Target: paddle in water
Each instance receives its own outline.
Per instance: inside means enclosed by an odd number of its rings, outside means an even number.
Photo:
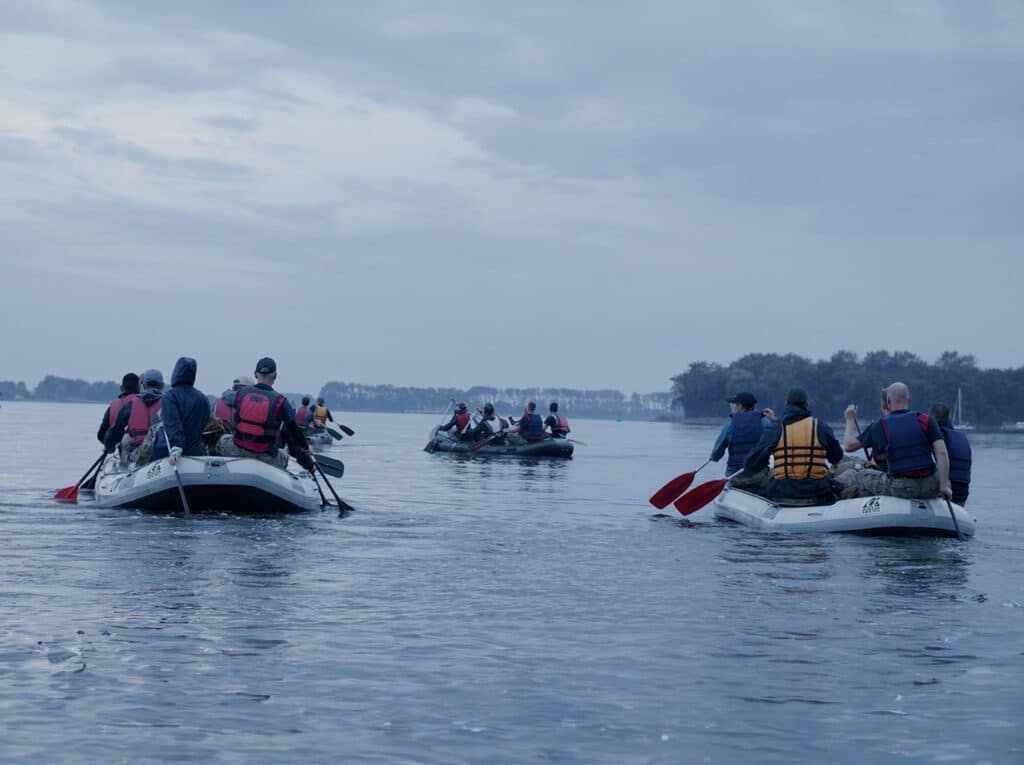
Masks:
[[[439,425],[432,432],[430,440],[423,449],[429,453],[436,450],[436,443],[435,439]],[[451,399],[448,405],[442,414],[442,418],[446,416],[451,408],[455,400]]]
[[[674,503],[675,508],[684,516],[694,513],[715,499],[725,487],[729,480],[743,472],[742,468],[723,479],[718,479],[704,483],[680,497]]]
[[[176,457],[172,465],[177,483],[184,512],[186,516],[190,516],[191,512],[186,498],[181,477],[178,468],[178,460]],[[169,454],[168,459],[170,461],[172,452],[171,451],[172,448],[169,441],[169,437],[165,429],[161,428],[163,433]]]
[[[688,489],[699,472],[711,462],[708,460],[697,469],[693,471],[679,475],[668,482],[650,497],[649,502],[658,509],[663,509],[669,505]]]
[[[77,497],[79,488],[86,480],[94,470],[98,470],[100,464],[107,455],[105,451],[90,467],[77,483],[72,486],[66,487],[55,493],[54,499],[62,502],[73,503],[77,503]]]

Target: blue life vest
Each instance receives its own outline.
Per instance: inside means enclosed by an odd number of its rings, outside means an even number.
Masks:
[[[726,473],[730,474],[742,469],[747,456],[754,448],[760,440],[762,433],[762,413],[758,411],[741,411],[731,415],[732,421],[728,448],[729,454]]]
[[[950,481],[969,483],[971,479],[972,452],[967,436],[951,427],[940,427],[947,445],[950,466],[949,473]]]
[[[543,423],[540,417],[535,413],[526,412],[519,422],[521,435],[528,441],[537,441],[542,440],[544,436],[543,429]]]
[[[927,437],[928,415],[904,410],[900,412],[892,413],[882,418],[881,423],[886,439],[887,472],[891,476],[922,477],[933,474],[935,467],[931,445]]]

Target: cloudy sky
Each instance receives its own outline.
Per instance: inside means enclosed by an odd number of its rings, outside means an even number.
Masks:
[[[179,354],[199,359],[199,387],[217,392],[264,354],[277,358],[283,390],[316,390],[327,380],[414,385],[566,386],[656,392],[693,360],[729,361],[748,352],[793,352],[819,359],[837,350],[910,350],[931,361],[947,348],[975,354],[985,368],[1023,365],[1021,255],[1024,250],[1024,4],[1015,0],[928,2],[505,2],[257,3],[201,0],[165,3],[5,0],[0,18],[0,377],[35,384],[47,373],[104,380],[151,365],[168,372]]]

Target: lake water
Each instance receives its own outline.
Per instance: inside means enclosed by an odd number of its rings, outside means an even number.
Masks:
[[[0,760],[33,762],[323,762],[414,763],[509,762],[602,763],[1022,763],[1024,752],[1024,437],[975,435],[975,475],[969,509],[979,522],[972,540],[762,534],[716,521],[708,508],[689,518],[658,517],[645,499],[666,480],[703,462],[717,430],[650,423],[569,420],[581,445],[572,461],[464,461],[421,451],[437,416],[341,414],[357,435],[328,452],[346,463],[346,477],[334,485],[357,511],[342,519],[333,511],[267,519],[212,514],[187,518],[52,503],[53,490],[74,483],[100,452],[94,434],[104,407],[3,402],[0,419]],[[700,478],[720,477],[722,462]]]

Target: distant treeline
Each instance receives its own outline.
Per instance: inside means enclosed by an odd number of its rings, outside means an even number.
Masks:
[[[421,388],[329,382],[320,391],[328,406],[336,410],[390,412],[443,412],[452,398],[466,401],[470,408],[492,402],[499,413],[518,414],[529,400],[534,400],[545,413],[551,400],[559,402],[560,409],[568,416],[607,418],[653,418],[670,413],[671,393],[634,394],[627,396],[616,390],[587,391],[572,389],[500,389],[491,387],[453,388]],[[107,403],[119,394],[119,382],[91,382],[48,375],[34,390],[29,390],[23,382],[0,381],[0,395],[7,400],[24,400]],[[288,397],[297,402],[303,394],[285,393]],[[203,391],[219,395],[220,391]]]
[[[489,402],[493,403],[497,412],[505,414],[518,414],[530,400],[537,403],[538,409],[546,412],[550,402],[557,401],[562,412],[569,416],[604,418],[653,418],[670,412],[671,397],[670,393],[634,394],[628,397],[618,390],[599,390],[593,391],[557,388],[500,388],[477,386],[468,389],[399,387],[388,385],[364,385],[353,383],[329,382],[321,390],[321,394],[330,408],[352,411],[423,412],[441,413],[453,399],[466,402],[471,409]]]
[[[111,381],[101,382],[90,382],[80,379],[71,379],[48,375],[31,392],[23,382],[0,381],[0,394],[5,399],[13,399],[70,402],[86,402],[107,403],[119,394],[120,386],[118,382]]]
[[[909,385],[912,408],[926,411],[933,402],[945,402],[953,409],[958,389],[962,390],[964,419],[972,424],[996,427],[1007,421],[1024,420],[1024,367],[1013,369],[979,369],[974,356],[947,351],[932,365],[909,352],[873,351],[860,358],[854,352],[838,351],[830,359],[815,361],[796,355],[749,354],[726,366],[705,362],[691,363],[687,371],[672,378],[673,409],[683,408],[687,418],[720,417],[728,412],[724,397],[739,391],[749,391],[759,399],[759,407],[769,406],[781,412],[788,389],[802,387],[808,394],[813,412],[832,421],[839,421],[847,404],[856,402],[862,410],[861,425],[877,416],[881,389],[896,380]]]

